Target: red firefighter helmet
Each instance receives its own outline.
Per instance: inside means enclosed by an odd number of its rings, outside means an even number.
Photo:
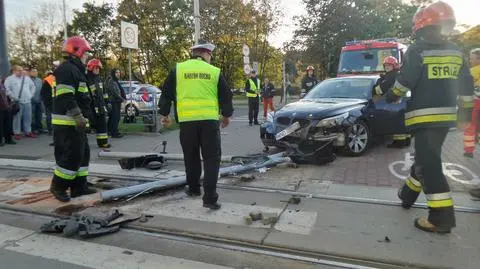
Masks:
[[[88,60],[87,66],[87,70],[89,71],[93,71],[96,67],[101,68],[102,68],[102,64],[100,60],[98,59],[93,59],[89,61]]]
[[[311,71],[315,70],[313,66],[308,66],[306,70],[308,71],[313,70]]]
[[[397,59],[393,56],[389,56],[385,58],[384,59],[383,63],[384,67],[386,65],[391,65],[396,69],[400,68],[399,67],[399,64]]]
[[[440,25],[446,24],[453,29],[456,22],[454,12],[451,6],[444,2],[439,1],[417,11],[413,18],[413,25],[412,29],[414,33],[423,28],[427,26]]]
[[[84,53],[88,51],[92,51],[92,49],[88,41],[83,38],[79,36],[74,36],[69,38],[64,42],[64,44],[62,50],[64,52],[75,56],[81,58],[84,54]]]

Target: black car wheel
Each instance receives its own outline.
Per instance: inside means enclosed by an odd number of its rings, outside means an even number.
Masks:
[[[346,134],[346,143],[345,150],[348,155],[355,156],[359,156],[365,153],[368,148],[370,141],[370,133],[368,127],[365,122],[361,121],[357,121],[349,128]]]

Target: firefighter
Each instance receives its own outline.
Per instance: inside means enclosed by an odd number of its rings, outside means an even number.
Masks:
[[[246,80],[245,89],[248,100],[249,120],[249,125],[252,126],[252,124],[259,125],[258,119],[259,107],[259,98],[261,94],[261,83],[259,78],[258,78],[255,70],[252,70],[250,74],[250,78]]]
[[[455,126],[457,118],[456,110],[458,94],[471,97],[473,93],[473,81],[461,51],[455,44],[446,41],[446,36],[452,31],[455,24],[455,18],[453,10],[448,4],[438,1],[418,11],[413,18],[413,30],[415,41],[408,49],[405,55],[405,59],[392,90],[387,93],[387,102],[395,102],[411,90],[412,99],[408,102],[405,117],[405,125],[415,138],[415,161],[411,169],[410,175],[403,186],[399,190],[398,194],[404,208],[408,209],[414,204],[422,189],[426,196],[429,209],[429,214],[428,218],[421,217],[414,220],[414,225],[419,229],[427,232],[450,233],[452,228],[456,225],[453,202],[449,185],[442,171],[441,148],[450,128]]]
[[[88,89],[85,66],[88,55],[88,52],[92,50],[88,42],[80,36],[73,36],[66,40],[62,50],[65,55],[65,59],[61,64],[54,72],[56,83],[56,87],[53,94],[52,120],[54,141],[56,166],[50,189],[51,193],[59,200],[63,202],[68,202],[70,198],[92,193],[96,191],[89,188],[87,184],[88,169],[90,156],[90,151],[87,138],[86,130],[90,116],[91,103],[90,94]],[[70,195],[66,192],[70,188]]]
[[[314,74],[314,70],[315,70],[313,66],[308,66],[306,70],[307,72],[306,76],[302,79],[301,88],[302,95],[304,95],[308,93],[317,83],[318,85],[318,81],[316,78]]]
[[[203,189],[204,187],[203,206],[213,210],[218,210],[221,206],[218,202],[218,195],[216,191],[216,186],[219,173],[221,150],[219,122],[219,115],[222,114],[221,126],[223,128],[229,125],[233,113],[232,94],[228,85],[219,68],[210,64],[211,56],[215,46],[203,40],[192,48],[192,59],[177,64],[175,69],[170,72],[164,84],[162,93],[159,103],[159,114],[162,115],[161,121],[163,125],[167,127],[172,123],[168,116],[170,112],[171,103],[174,102],[176,120],[180,125],[180,140],[183,150],[188,188],[186,192],[188,196],[201,196],[200,179],[202,172],[200,150],[203,158],[204,170]]]
[[[93,102],[93,109],[95,110],[95,114],[94,119],[92,119],[96,133],[96,138],[98,147],[103,149],[111,147],[108,140],[106,113],[107,113],[105,105],[104,98],[103,82],[100,76],[99,76],[102,65],[101,61],[98,59],[93,59],[88,62],[87,67],[87,79],[90,91],[92,92]]]
[[[474,79],[475,91],[473,100],[463,100],[461,107],[465,109],[471,108],[473,105],[471,124],[465,129],[464,136],[464,156],[466,157],[473,158],[473,153],[475,149],[475,144],[480,142],[480,104],[480,47],[471,51],[470,55],[471,73]]]
[[[386,93],[392,88],[394,84],[400,68],[398,61],[395,57],[391,56],[387,56],[389,57],[384,58],[383,65],[386,72],[385,74],[380,75],[380,77],[377,81],[374,87],[374,96],[382,96]],[[411,142],[411,138],[409,134],[393,134],[393,142],[386,147],[393,148],[398,148],[409,147]]]

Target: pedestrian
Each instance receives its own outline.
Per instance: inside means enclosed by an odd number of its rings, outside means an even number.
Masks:
[[[427,232],[450,233],[452,228],[456,226],[453,202],[449,185],[442,171],[442,161],[441,154],[442,146],[450,128],[456,126],[457,114],[457,94],[465,98],[471,98],[473,94],[473,81],[461,51],[457,46],[447,40],[448,34],[452,32],[455,25],[455,18],[453,10],[448,4],[438,1],[420,10],[414,15],[413,22],[414,43],[406,51],[403,63],[392,90],[387,93],[387,102],[396,102],[410,91],[412,97],[407,105],[405,117],[405,125],[415,138],[415,160],[405,184],[400,188],[398,194],[404,208],[409,208],[414,204],[422,190],[426,195],[429,212],[428,218],[421,217],[414,220],[414,227]]]
[[[271,111],[275,111],[275,109],[273,105],[273,101],[275,94],[275,88],[268,78],[265,78],[261,93],[263,100],[263,106],[264,114],[263,112],[264,122],[266,119],[269,107]]]
[[[25,74],[22,67],[17,65],[12,67],[13,74],[5,80],[5,86],[8,94],[14,104],[18,106],[19,110],[13,117],[13,129],[14,135],[16,140],[20,140],[21,136],[21,128],[22,122],[25,136],[33,138],[37,137],[31,132],[32,110],[31,100],[35,92],[35,86],[32,80],[27,76]]]
[[[474,99],[463,102],[461,107],[464,109],[473,107],[472,113],[471,122],[465,130],[464,135],[464,156],[469,158],[473,158],[473,153],[475,149],[475,144],[480,142],[480,48],[472,50],[470,54],[470,63],[471,67],[470,71],[474,79],[475,92],[474,93]]]
[[[299,97],[303,98],[317,83],[318,85],[318,81],[315,76],[314,72],[315,70],[313,66],[308,66],[306,70],[307,74],[305,76],[302,80],[301,85],[301,96]]]
[[[91,111],[92,103],[87,85],[86,70],[85,66],[88,54],[92,49],[89,44],[84,38],[78,36],[74,36],[67,39],[64,43],[62,50],[65,55],[65,59],[61,64],[54,72],[56,87],[53,96],[52,118],[56,166],[50,188],[50,192],[60,201],[67,202],[72,198],[96,192],[87,186],[87,180],[90,157],[90,151],[86,131],[88,124],[87,118],[91,118]],[[70,188],[70,194],[66,191]]]
[[[121,116],[121,104],[126,100],[124,91],[119,83],[119,79],[121,74],[119,69],[115,68],[111,70],[111,76],[108,82],[108,93],[110,100],[111,110],[111,114],[108,120],[108,129],[109,135],[113,138],[119,138],[123,137],[123,134],[120,134],[118,128]]]
[[[250,74],[250,78],[246,80],[245,89],[247,98],[248,98],[249,121],[249,125],[252,126],[252,124],[259,125],[258,119],[259,107],[259,98],[261,89],[261,85],[260,81],[257,77],[256,71],[252,70]]]
[[[87,67],[87,79],[90,90],[93,96],[93,101],[95,112],[92,119],[96,133],[97,144],[99,148],[109,148],[111,147],[108,141],[107,125],[106,116],[106,109],[104,99],[103,81],[100,76],[100,70],[102,67],[102,62],[98,59],[93,59],[88,62]]]
[[[394,56],[389,56],[384,58],[383,65],[386,72],[385,74],[381,74],[379,78],[374,86],[374,90],[373,95],[375,99],[385,95],[393,86],[394,84],[400,68],[398,61]],[[411,143],[411,136],[408,134],[393,134],[393,142],[387,145],[388,148],[400,148],[409,147]],[[403,121],[404,116],[401,112],[401,120]]]
[[[162,117],[161,121],[167,128],[171,123],[169,115],[172,102],[174,103],[176,121],[180,123],[180,140],[183,152],[186,171],[186,175],[188,188],[186,192],[188,196],[201,196],[200,179],[202,172],[200,153],[202,154],[204,169],[203,189],[204,187],[203,206],[213,210],[218,210],[221,206],[218,202],[218,195],[216,191],[216,186],[219,173],[221,154],[221,147],[219,123],[219,115],[222,114],[221,127],[225,129],[230,123],[233,112],[232,93],[220,69],[210,64],[214,45],[202,40],[196,45],[192,47],[192,58],[186,61],[177,64],[175,69],[170,72],[164,84],[162,93],[159,103],[159,113]]]
[[[32,107],[33,117],[32,126],[32,130],[35,134],[39,134],[44,133],[44,130],[42,124],[43,114],[43,110],[41,97],[42,81],[38,76],[38,72],[36,68],[31,68],[29,74],[35,86],[35,91],[32,97],[31,103]]]
[[[0,147],[6,144],[12,144],[10,145],[16,144],[12,138],[12,129],[11,122],[12,124],[11,111],[11,103],[9,98],[7,95],[6,89],[4,86],[4,81],[3,77],[0,81]]]

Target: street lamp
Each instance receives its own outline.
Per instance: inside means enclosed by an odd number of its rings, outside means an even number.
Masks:
[[[199,4],[199,0],[194,0],[194,16],[195,34],[195,44],[198,44],[198,42],[200,38],[200,19]]]
[[[66,5],[65,0],[63,0],[63,16],[64,32],[64,40],[67,40],[68,36],[67,33],[67,24],[66,9]]]
[[[6,31],[5,13],[4,6],[4,1],[0,0],[0,78],[8,76],[10,67],[8,57]]]

